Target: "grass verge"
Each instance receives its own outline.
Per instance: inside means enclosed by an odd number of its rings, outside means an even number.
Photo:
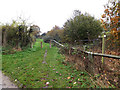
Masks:
[[[43,48],[40,48],[40,42],[43,40],[38,39],[35,44],[33,49],[27,49],[23,51],[15,53],[16,54],[4,55],[2,57],[2,70],[6,75],[10,77],[10,78],[18,87],[23,88],[92,88],[90,87],[94,88],[99,86],[95,86],[90,79],[90,76],[85,72],[78,71],[74,69],[73,69],[71,65],[66,65],[62,64],[63,59],[64,61],[64,56],[58,53],[58,48],[56,47],[49,48],[49,44],[45,43],[43,43]],[[43,64],[44,56],[46,50],[47,50],[47,54],[45,60],[47,64]]]

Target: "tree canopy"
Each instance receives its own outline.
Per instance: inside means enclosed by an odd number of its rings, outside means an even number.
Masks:
[[[104,14],[102,16],[102,20],[101,18],[102,25],[107,32],[109,32],[110,35],[109,36],[108,41],[110,42],[109,46],[115,47],[119,48],[120,51],[119,45],[120,47],[120,1],[115,0],[111,0],[103,7],[105,7]]]
[[[103,29],[101,26],[101,25],[100,21],[91,16],[87,13],[83,14],[78,10],[75,10],[74,12],[74,16],[75,17],[71,18],[65,22],[64,27],[64,39],[65,43],[66,41],[70,43],[73,43],[74,41],[79,42],[79,40],[92,40],[98,38],[98,35],[100,35]]]
[[[2,45],[3,47],[7,47],[8,45],[12,47],[13,48],[20,48],[25,47],[29,45],[32,47],[31,45],[33,45],[33,43],[35,40],[35,35],[38,35],[40,33],[40,29],[39,26],[35,25],[27,25],[27,22],[24,20],[19,21],[18,19],[18,21],[12,20],[14,21],[10,24],[3,24],[1,25],[2,37]]]
[[[61,41],[63,33],[64,32],[63,29],[58,26],[55,25],[51,30],[47,32],[46,36],[44,38],[45,40],[52,39],[56,40],[57,41]]]

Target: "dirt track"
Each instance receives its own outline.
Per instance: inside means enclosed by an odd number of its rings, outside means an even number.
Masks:
[[[1,70],[0,73],[0,90],[3,88],[19,88],[13,84],[8,77],[3,74]]]

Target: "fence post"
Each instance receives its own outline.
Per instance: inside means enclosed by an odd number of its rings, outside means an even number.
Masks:
[[[51,47],[51,39],[50,41],[50,49]]]
[[[41,43],[41,49],[42,47],[42,41]]]
[[[104,54],[104,35],[103,33],[102,40],[102,54]],[[104,57],[102,55],[102,65],[104,61]]]
[[[105,39],[106,35],[104,33],[106,32],[103,32],[102,41],[102,54],[106,53],[105,52]],[[102,65],[104,62],[104,57],[102,55]]]

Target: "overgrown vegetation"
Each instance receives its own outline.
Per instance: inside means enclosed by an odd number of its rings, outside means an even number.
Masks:
[[[99,87],[92,82],[89,75],[85,72],[78,71],[72,67],[72,66],[67,63],[66,64],[62,64],[62,63],[64,60],[64,56],[63,56],[60,54],[58,54],[58,48],[56,47],[49,48],[49,44],[45,43],[43,43],[43,48],[40,48],[40,44],[41,40],[37,40],[37,41],[34,46],[34,48],[27,49],[23,51],[10,55],[3,55],[2,68],[3,72],[8,76],[10,77],[12,81],[18,85],[19,87],[26,88],[92,88]],[[47,55],[45,60],[47,64],[43,64],[44,55],[46,50],[47,50]]]
[[[8,50],[8,52],[11,52],[11,50],[13,51],[17,50],[20,51],[25,47],[31,47],[32,49],[33,42],[34,44],[36,37],[34,36],[39,35],[40,31],[40,28],[36,25],[28,25],[26,21],[21,19],[17,21],[17,20],[15,21],[14,19],[13,22],[10,24],[2,24],[0,27],[2,28],[0,29],[2,33],[2,42],[3,50],[3,54],[7,52],[6,50]],[[10,47],[9,48],[9,49],[6,48]]]
[[[104,26],[105,32],[109,32],[109,35],[107,39],[108,45],[107,43],[108,49],[109,49],[113,51],[113,50],[119,52],[120,52],[120,1],[118,0],[111,0],[103,7],[105,7],[104,14],[103,13],[101,21],[102,23],[103,28]]]

